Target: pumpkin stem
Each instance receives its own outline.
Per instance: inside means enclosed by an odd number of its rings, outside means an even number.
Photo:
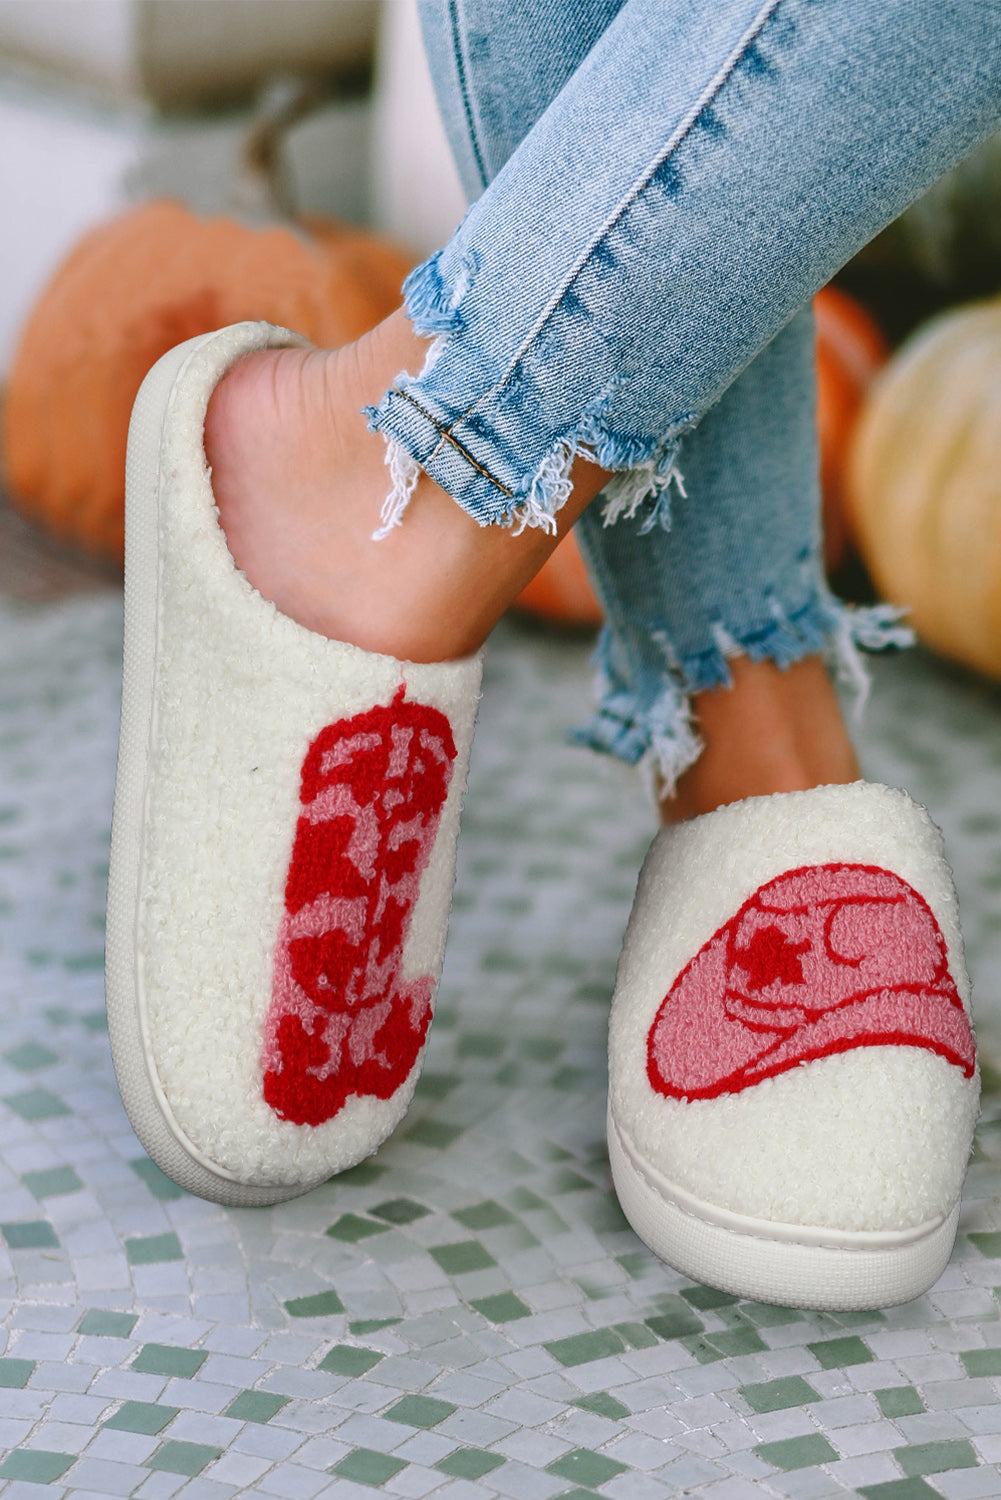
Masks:
[[[286,136],[291,128],[316,110],[321,102],[321,91],[316,81],[294,76],[283,76],[270,81],[261,92],[254,118],[241,148],[238,172],[231,196],[231,206],[243,219],[265,222],[295,218],[297,208],[288,174],[284,148]]]

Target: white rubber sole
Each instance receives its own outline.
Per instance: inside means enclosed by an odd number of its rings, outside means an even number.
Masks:
[[[622,1209],[638,1236],[662,1260],[691,1279],[752,1300],[820,1311],[876,1309],[907,1302],[927,1291],[941,1275],[951,1255],[961,1210],[958,1201],[948,1215],[906,1231],[849,1232],[757,1220],[709,1204],[673,1184],[643,1158],[608,1111],[608,1145],[613,1181]]]
[[[109,872],[106,941],[106,991],[109,1035],[115,1072],[128,1117],[148,1155],[169,1176],[187,1191],[230,1206],[264,1206],[297,1196],[318,1184],[253,1186],[239,1182],[206,1158],[186,1137],[174,1117],[157,1077],[143,1015],[141,967],[137,931],[149,749],[153,733],[153,692],[158,620],[158,548],[160,464],[163,431],[172,393],[190,357],[215,335],[206,335],[176,347],[150,370],[136,400],[130,428],[126,476],[126,546],[123,695]]]

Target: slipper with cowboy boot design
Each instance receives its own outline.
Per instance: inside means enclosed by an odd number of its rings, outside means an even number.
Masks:
[[[269,1204],[300,1194],[372,1153],[402,1118],[418,1080],[444,948],[459,818],[479,689],[480,658],[420,666],[320,637],[279,613],[238,572],[219,526],[201,439],[205,412],[214,387],[235,360],[257,349],[305,344],[294,334],[262,324],[240,324],[179,346],[152,368],[134,405],[127,466],[125,645],[122,718],[108,897],[107,1002],[113,1058],[126,1110],[146,1150],[166,1173],[188,1190],[230,1205]]]
[[[616,1188],[626,1215],[654,1253],[697,1280],[761,1300],[820,1309],[879,1307],[914,1298],[936,1281],[951,1252],[980,1094],[955,893],[935,825],[904,793],[858,782],[740,802],[659,835],[644,866],[620,965],[610,1029],[609,1148]]]

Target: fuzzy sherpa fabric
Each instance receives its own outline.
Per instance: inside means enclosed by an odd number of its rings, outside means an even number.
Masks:
[[[742,802],[659,835],[644,865],[620,965],[610,1030],[610,1101],[612,1113],[639,1153],[669,1180],[709,1204],[760,1219],[854,1231],[906,1229],[932,1221],[952,1208],[960,1192],[978,1106],[969,994],[954,890],[937,831],[925,812],[898,790],[859,783]]]
[[[255,343],[253,331],[241,324],[196,349],[175,387],[161,448],[157,641],[137,924],[139,1004],[148,1058],[171,1128],[192,1155],[246,1183],[308,1185],[371,1153],[399,1119],[411,1099],[443,952],[454,869],[454,852],[480,678],[480,660],[417,666],[326,639],[302,629],[261,598],[235,569],[217,520],[202,448],[202,424],[209,395],[226,367]],[[420,993],[402,1064],[373,1091],[358,1074],[329,1113],[314,1098],[326,1060],[315,1058],[310,1085],[301,1022],[330,1057],[330,1041],[315,1002],[324,957],[294,941],[334,932],[336,920],[317,926],[316,903],[327,893],[302,821],[317,811],[315,786],[303,799],[310,752],[321,762],[323,741],[336,761],[339,726],[392,715],[394,703],[404,740],[415,715],[450,740],[449,774],[419,840],[419,878],[410,881],[396,926],[392,976],[399,994]],[[383,870],[402,845],[385,822],[372,836]],[[308,907],[313,913],[312,933],[288,926]],[[369,1028],[368,1062],[387,1049]],[[304,983],[275,984],[290,962]]]

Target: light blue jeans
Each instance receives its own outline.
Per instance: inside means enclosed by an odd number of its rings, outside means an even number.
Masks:
[[[864,243],[1001,122],[1001,0],[504,0],[421,0],[425,41],[447,130],[473,205],[453,239],[406,282],[406,306],[417,330],[436,339],[423,371],[400,376],[369,420],[390,442],[397,480],[384,520],[398,522],[419,465],[481,523],[549,526],[568,493],[570,464],[581,453],[618,472],[577,528],[605,613],[599,710],[581,737],[632,762],[650,756],[668,788],[700,751],[688,708],[691,693],[729,681],[727,658],[739,653],[784,664],[822,650],[862,682],[856,646],[878,647],[904,638],[890,610],[849,611],[830,596],[821,569],[811,296]]]

